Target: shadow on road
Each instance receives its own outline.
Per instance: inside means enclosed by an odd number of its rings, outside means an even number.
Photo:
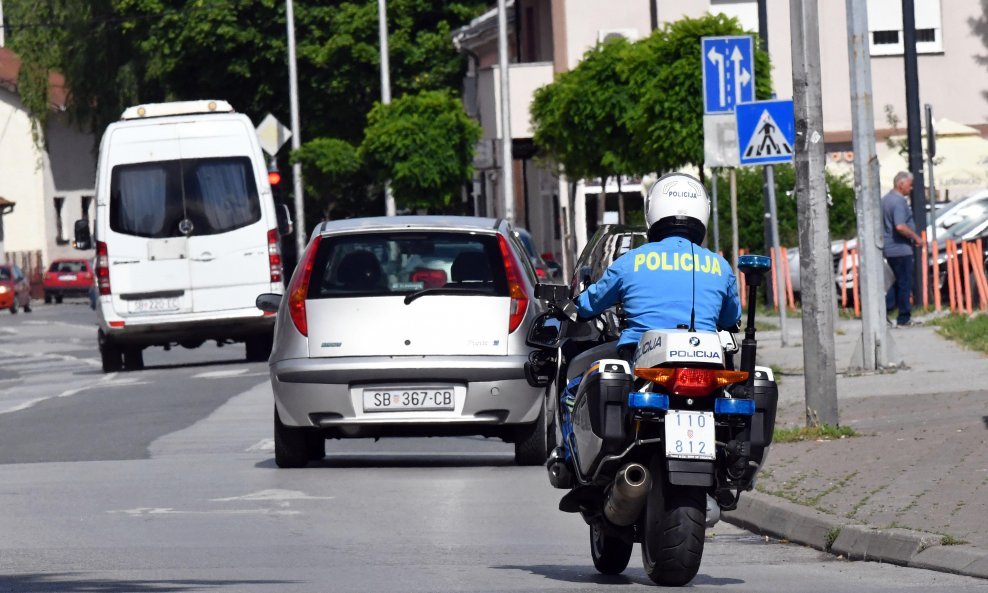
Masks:
[[[225,587],[236,587],[246,585],[266,585],[289,584],[296,581],[274,580],[199,580],[195,579],[167,580],[112,580],[76,578],[76,574],[48,574],[4,575],[2,589],[9,591],[16,591],[20,593],[36,593],[47,592],[69,593],[98,591],[102,593],[139,593],[143,592],[164,593],[195,591]]]
[[[310,462],[305,469],[334,468],[436,468],[459,467],[514,467],[513,454],[508,453],[472,454],[452,454],[418,453],[412,454],[376,453],[374,454],[332,454],[321,460]],[[256,468],[278,469],[273,458],[255,464]]]
[[[633,574],[605,575],[595,571],[588,555],[587,566],[557,565],[533,565],[529,566],[513,565],[494,566],[495,569],[524,571],[553,580],[574,583],[582,583],[602,585],[625,585],[634,584],[654,586],[651,580],[638,568],[629,567],[628,572]],[[718,578],[702,574],[698,574],[689,584],[693,586],[703,585],[714,586],[736,585],[745,584],[744,580],[733,578]]]

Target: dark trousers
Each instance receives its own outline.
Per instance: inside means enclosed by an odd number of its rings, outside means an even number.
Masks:
[[[912,293],[914,281],[914,255],[910,255],[886,258],[895,276],[895,282],[888,291],[886,297],[886,305],[889,312],[893,309],[898,309],[897,323],[902,324],[910,321],[911,315],[911,305],[910,298]]]

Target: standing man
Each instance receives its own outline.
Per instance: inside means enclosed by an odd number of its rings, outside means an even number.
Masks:
[[[889,312],[894,308],[898,310],[897,319],[897,327],[911,326],[911,297],[914,279],[914,246],[920,247],[921,239],[916,230],[911,208],[906,197],[911,193],[913,185],[913,174],[901,170],[893,179],[893,189],[881,199],[884,233],[884,255],[895,275],[895,282],[886,294],[886,305]]]

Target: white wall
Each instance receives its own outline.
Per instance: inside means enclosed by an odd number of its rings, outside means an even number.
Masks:
[[[44,164],[40,153],[32,140],[31,123],[18,97],[10,92],[0,89],[0,195],[16,203],[14,211],[4,217],[5,240],[4,245],[5,252],[43,250],[45,246],[44,221]]]

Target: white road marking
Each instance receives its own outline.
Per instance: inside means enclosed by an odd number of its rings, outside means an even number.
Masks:
[[[249,501],[278,501],[301,500],[330,500],[336,497],[330,497],[312,496],[300,491],[279,489],[268,489],[244,495],[232,497],[211,499],[211,501],[216,502]]]
[[[262,439],[262,440],[247,448],[245,452],[269,452],[274,451],[274,439],[272,438]]]
[[[203,372],[192,376],[192,378],[207,378],[211,379],[216,378],[223,378],[241,375],[247,373],[248,369],[244,368],[232,369],[215,371]]]
[[[178,510],[171,508],[161,508],[142,507],[131,509],[106,511],[110,514],[123,514],[132,517],[143,517],[155,515],[267,515],[300,515],[301,511],[274,509],[222,509],[202,511]]]

